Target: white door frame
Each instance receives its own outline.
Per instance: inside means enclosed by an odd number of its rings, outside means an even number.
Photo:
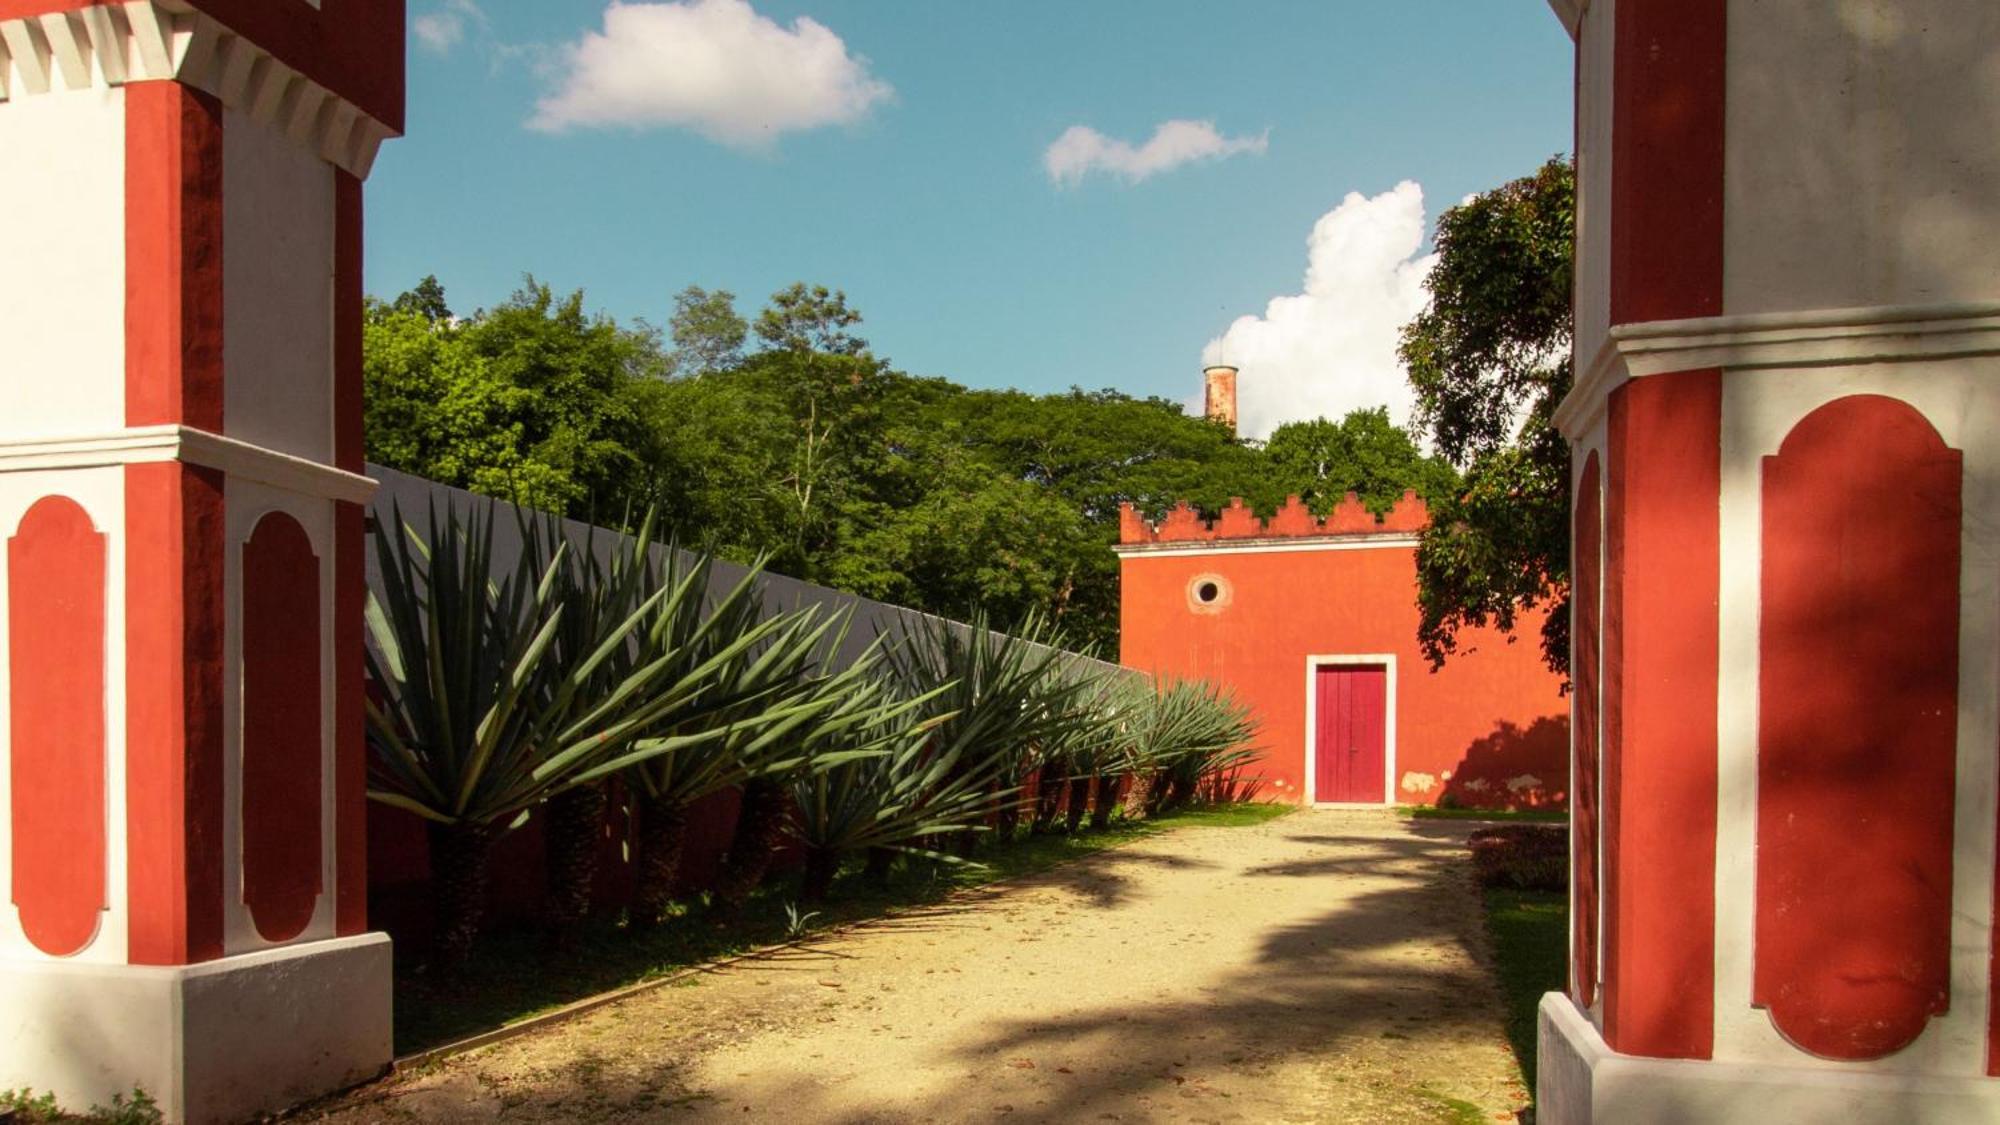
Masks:
[[[1306,709],[1304,748],[1304,785],[1307,804],[1326,807],[1367,808],[1394,806],[1397,753],[1397,664],[1395,654],[1372,654],[1319,654],[1307,656],[1305,669]],[[1385,668],[1385,700],[1383,798],[1380,805],[1370,802],[1322,802],[1316,795],[1317,687],[1318,669],[1326,666],[1381,666]]]

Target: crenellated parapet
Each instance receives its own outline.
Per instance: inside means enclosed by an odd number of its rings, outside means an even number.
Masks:
[[[1381,518],[1370,512],[1354,492],[1349,492],[1324,520],[1314,515],[1298,495],[1293,495],[1268,519],[1259,517],[1237,497],[1212,521],[1206,520],[1187,501],[1178,502],[1157,525],[1144,519],[1130,502],[1120,505],[1120,545],[1138,544],[1311,538],[1355,535],[1416,534],[1429,525],[1428,505],[1413,491],[1406,491],[1393,508]]]

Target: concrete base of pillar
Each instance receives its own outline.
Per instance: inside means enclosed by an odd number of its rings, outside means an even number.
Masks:
[[[381,1074],[392,1059],[392,965],[388,935],[376,933],[293,945],[182,967],[127,966],[59,961],[0,961],[0,1089],[27,1087],[54,1094],[65,1109],[82,1110],[138,1088],[154,1098],[170,1122],[232,1122],[279,1109]]]
[[[1640,1058],[1613,1053],[1589,1019],[1566,994],[1546,994],[1539,1007],[1537,1125],[1738,1125],[1771,1125],[1775,1122],[1839,1121],[1849,1125],[1906,1125],[1911,1122],[2000,1121],[2000,1079],[1863,1072],[1840,1068]]]

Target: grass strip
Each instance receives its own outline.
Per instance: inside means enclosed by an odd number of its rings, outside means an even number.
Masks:
[[[589,927],[574,952],[552,952],[542,935],[529,930],[485,934],[471,961],[453,977],[435,977],[399,958],[395,986],[395,1052],[400,1057],[522,1020],[606,991],[618,989],[802,936],[802,925],[815,930],[884,916],[892,911],[938,902],[957,891],[1044,871],[1076,859],[1180,827],[1250,827],[1294,811],[1291,805],[1254,803],[1195,809],[1147,820],[1118,820],[1104,831],[1020,836],[1008,844],[989,844],[978,854],[978,866],[915,861],[901,864],[886,882],[872,882],[853,865],[836,880],[831,901],[796,919],[797,873],[775,874],[736,917],[719,921],[697,900],[677,903],[674,916],[651,932],[629,932],[620,921],[604,920]]]
[[[1532,1101],[1536,1068],[1538,1006],[1544,993],[1561,990],[1566,986],[1568,931],[1568,895],[1562,892],[1494,888],[1483,891],[1487,927],[1493,943],[1505,1011],[1505,1029],[1514,1054],[1521,1067]]]

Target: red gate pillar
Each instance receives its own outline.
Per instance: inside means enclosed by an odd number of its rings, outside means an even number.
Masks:
[[[2000,9],[1988,0],[1778,4],[1741,0],[1551,0],[1577,41],[1578,221],[1575,388],[1556,416],[1575,450],[1575,778],[1571,982],[1541,1005],[1539,1118],[1558,1123],[1989,1120],[2000,1116],[1994,945],[1996,790],[2000,721],[2000,262],[2000,86],[1989,80]]]
[[[140,1087],[175,1121],[237,1120],[374,1075],[390,1058],[390,956],[387,936],[367,932],[361,675],[362,505],[373,491],[361,460],[361,184],[381,142],[403,127],[403,2],[398,0],[0,0],[0,535],[7,543],[0,588],[0,1089],[30,1085],[80,1109]]]

